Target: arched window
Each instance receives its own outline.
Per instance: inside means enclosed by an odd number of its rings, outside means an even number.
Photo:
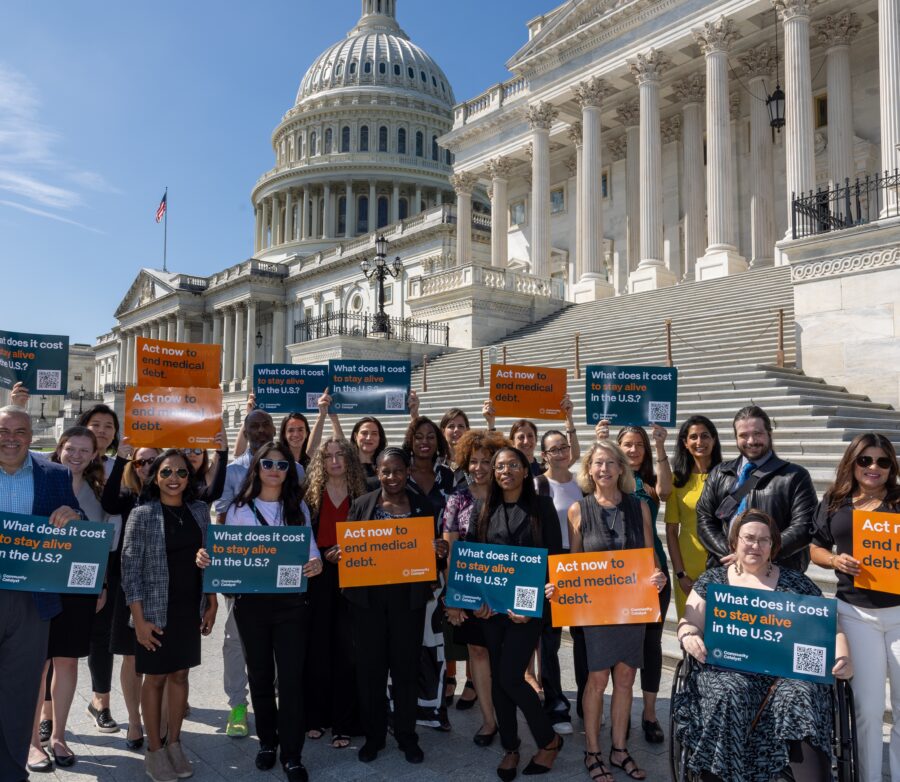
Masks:
[[[312,131],[310,135],[310,156],[315,156],[317,153],[317,135],[316,131]]]
[[[337,233],[342,236],[346,231],[346,209],[347,203],[345,195],[338,198]]]
[[[342,74],[343,70],[343,62],[338,62],[335,69],[335,75],[339,77]]]
[[[385,196],[378,197],[377,208],[377,228],[385,227],[388,223],[389,217],[389,199]]]
[[[341,142],[340,151],[345,153],[350,152],[350,138],[351,134],[349,126],[343,126],[341,132]]]
[[[417,157],[424,157],[424,134],[420,131],[416,131],[416,140],[415,153]]]
[[[364,73],[368,74],[371,73],[372,67],[372,65],[371,61],[366,61],[364,65]]]
[[[427,78],[426,74],[424,70],[420,71],[421,80],[423,83],[427,83]]]
[[[327,128],[325,132],[324,141],[324,150],[325,154],[329,154],[332,152],[333,136],[333,132],[331,128]]]
[[[358,198],[357,221],[357,233],[363,234],[369,232],[368,221],[368,196],[364,195],[360,195]]]
[[[398,154],[406,154],[407,150],[407,133],[405,128],[398,128],[397,145],[397,150]]]
[[[445,150],[445,163],[448,167],[452,165],[452,155],[450,151],[451,150]]]
[[[432,161],[439,161],[439,150],[437,141],[437,137],[436,135],[432,137]]]
[[[386,63],[382,61],[382,62],[379,63],[379,73],[382,74],[382,75],[386,73],[386,67],[387,69]]]
[[[350,63],[349,67],[349,71],[351,75],[355,74],[357,69],[357,63],[354,61]]]
[[[367,152],[369,149],[369,130],[368,126],[364,125],[360,127],[359,142],[359,151],[363,152]]]
[[[399,198],[399,212],[398,219],[402,220],[408,218],[408,200],[405,198]]]
[[[379,134],[378,149],[379,152],[388,152],[388,128],[385,126],[381,126],[379,130]]]
[[[414,67],[410,66],[408,68],[408,76],[410,79],[414,79],[415,77]]]
[[[393,71],[395,76],[400,76],[401,74],[401,66],[397,63],[395,63],[393,67]]]

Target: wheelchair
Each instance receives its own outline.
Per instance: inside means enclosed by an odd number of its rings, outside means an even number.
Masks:
[[[848,680],[837,679],[832,687],[832,707],[833,719],[832,742],[832,777],[839,782],[856,782],[859,770],[855,724],[853,692]],[[669,738],[669,765],[672,782],[699,782],[700,776],[689,769],[688,764],[691,754],[690,749],[680,743],[676,735],[677,726],[674,716],[674,698],[684,690],[689,677],[698,670],[698,663],[689,655],[685,654],[675,668],[670,699]],[[786,766],[775,779],[779,782],[794,782],[790,768]]]

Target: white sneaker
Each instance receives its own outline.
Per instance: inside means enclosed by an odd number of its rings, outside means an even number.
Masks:
[[[569,735],[573,733],[573,727],[571,721],[566,721],[562,722],[557,722],[552,725],[553,729],[557,734],[564,735]]]

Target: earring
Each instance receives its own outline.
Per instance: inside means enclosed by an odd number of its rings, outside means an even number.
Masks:
[[[769,559],[767,567],[766,574],[767,578],[772,572],[773,568],[773,564],[771,560],[772,559]]]

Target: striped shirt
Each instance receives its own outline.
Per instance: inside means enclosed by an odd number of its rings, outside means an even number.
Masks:
[[[29,453],[24,463],[16,472],[10,474],[0,468],[0,511],[7,513],[13,513],[31,515],[33,510],[34,496],[34,481],[32,457]]]

